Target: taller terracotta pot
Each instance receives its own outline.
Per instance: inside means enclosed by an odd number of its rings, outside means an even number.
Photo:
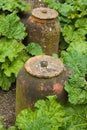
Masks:
[[[27,30],[28,34],[27,39],[27,43],[33,42],[38,43],[42,46],[43,52],[48,55],[52,55],[54,53],[58,53],[59,44],[60,32],[60,24],[58,20],[58,14],[55,10],[47,8],[46,8],[40,7],[42,8],[37,8],[33,9],[32,14],[28,19],[27,22]]]
[[[65,67],[63,63],[58,59],[56,59],[50,56],[44,55],[42,56],[36,56],[32,58],[31,58],[26,62],[24,66],[19,72],[17,77],[16,86],[16,115],[22,110],[29,107],[33,109],[34,104],[37,100],[41,99],[45,99],[46,96],[51,95],[57,95],[58,97],[58,101],[61,102],[65,102],[67,98],[67,94],[64,89],[64,85],[66,81],[67,81],[70,74],[69,70]]]

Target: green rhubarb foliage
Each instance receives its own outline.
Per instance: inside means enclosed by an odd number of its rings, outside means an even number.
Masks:
[[[71,69],[72,73],[68,81],[68,83],[67,81],[65,85],[65,89],[68,93],[68,97],[69,101],[70,102],[74,104],[80,104],[84,103],[83,104],[87,103],[87,78],[86,80],[87,72],[87,43],[86,41],[82,42],[84,41],[80,41],[80,44],[79,42],[75,42],[71,43],[71,44],[67,50],[66,52],[62,52],[62,54],[63,62]]]
[[[42,0],[48,3],[48,7],[55,9],[59,14],[58,18],[61,24],[60,23],[61,29],[61,33],[60,46],[61,50],[64,49],[65,49],[69,46],[72,41],[76,41],[78,42],[80,40],[86,41],[87,39],[87,17],[86,19],[87,13],[87,1],[85,0],[81,1],[83,0],[58,0],[58,2],[55,2],[55,0]]]
[[[3,72],[4,71],[0,69],[0,86],[2,89],[3,90],[9,90],[9,88],[10,88],[12,83],[15,81],[15,78],[12,74],[11,77],[7,77]]]
[[[12,74],[14,74],[16,78],[19,71],[23,66],[26,60],[28,60],[28,58],[31,58],[25,53],[27,52],[23,52],[23,49],[20,54],[15,58],[14,59],[12,62],[7,59],[6,60],[2,65],[1,68],[4,72],[4,73],[7,77],[11,77]]]
[[[16,13],[22,11],[28,11],[30,9],[30,5],[25,3],[26,2],[24,2],[20,0],[0,0],[0,10],[5,11],[14,12],[15,10]]]
[[[26,109],[21,111],[17,117],[16,120],[16,125],[19,129],[24,130],[58,130],[61,125],[62,127],[63,118],[65,114],[65,112],[64,112],[62,107],[58,102],[57,104],[56,98],[58,97],[54,96],[47,96],[47,99],[45,100],[38,100],[35,104],[35,110],[33,111],[30,109]]]
[[[28,44],[27,48],[27,52],[33,56],[40,55],[44,54],[43,53],[41,46],[37,43],[32,42]]]
[[[78,19],[75,21],[75,25],[64,25],[63,31],[62,34],[64,37],[65,41],[69,44],[71,44],[69,43],[73,41],[77,40],[75,41],[84,40],[82,41],[86,40],[87,28],[87,18],[80,18],[82,19]]]
[[[18,130],[15,126],[11,126],[7,129],[5,130]]]
[[[25,62],[29,57],[27,53],[26,52],[26,48],[23,44],[19,42],[14,39],[1,38],[0,41],[0,87],[4,90],[8,90],[10,87],[12,82],[14,82],[20,69],[22,68]]]
[[[10,39],[5,38],[1,38],[0,41],[0,62],[5,62],[6,58],[7,58],[11,61],[15,60],[13,59],[16,58],[18,56],[19,52],[23,50],[25,47],[23,44],[14,39],[8,40]]]
[[[0,123],[0,130],[5,130],[1,122]]]
[[[21,40],[25,38],[26,34],[25,30],[26,30],[23,23],[20,22],[20,18],[14,13],[12,13],[6,16],[4,15],[0,15],[0,35],[3,36],[4,36],[10,39],[14,38],[15,39]]]
[[[59,17],[63,18],[61,19],[62,21],[64,17],[65,20],[66,18],[71,19],[79,18],[83,17],[87,15],[87,1],[85,0],[81,1],[83,0],[76,0],[78,1],[74,0],[68,0],[64,1],[66,0],[62,1],[64,0],[60,0],[57,2],[54,1],[56,0],[42,0],[47,3],[48,3],[48,7],[52,8],[56,10],[60,13],[60,16]]]
[[[86,130],[87,128],[87,104],[85,105],[77,105],[73,106],[75,105],[66,104],[64,107],[65,112],[66,114],[64,120],[64,128],[63,126],[61,130]]]

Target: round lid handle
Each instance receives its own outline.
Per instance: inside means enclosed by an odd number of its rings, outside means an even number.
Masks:
[[[41,67],[47,67],[48,63],[47,61],[41,61],[40,63]]]
[[[40,12],[45,13],[47,13],[47,11],[48,10],[44,9]]]

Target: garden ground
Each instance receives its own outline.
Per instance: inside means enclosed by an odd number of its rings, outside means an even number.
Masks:
[[[2,91],[0,88],[0,117],[1,115],[3,119],[3,123],[4,127],[8,127],[12,125],[14,125],[15,117],[15,86],[13,86],[8,92],[6,91]]]

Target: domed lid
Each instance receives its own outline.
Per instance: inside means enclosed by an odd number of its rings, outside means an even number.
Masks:
[[[37,18],[42,19],[53,19],[57,17],[58,15],[57,11],[53,9],[42,7],[38,8],[36,8],[32,10],[32,15]]]
[[[50,78],[56,76],[57,76],[61,73],[62,73],[64,69],[64,65],[63,64],[60,60],[50,56],[46,55],[39,55],[41,56],[36,56],[31,58],[26,62],[24,68],[25,66],[26,71],[32,75],[40,78]]]

